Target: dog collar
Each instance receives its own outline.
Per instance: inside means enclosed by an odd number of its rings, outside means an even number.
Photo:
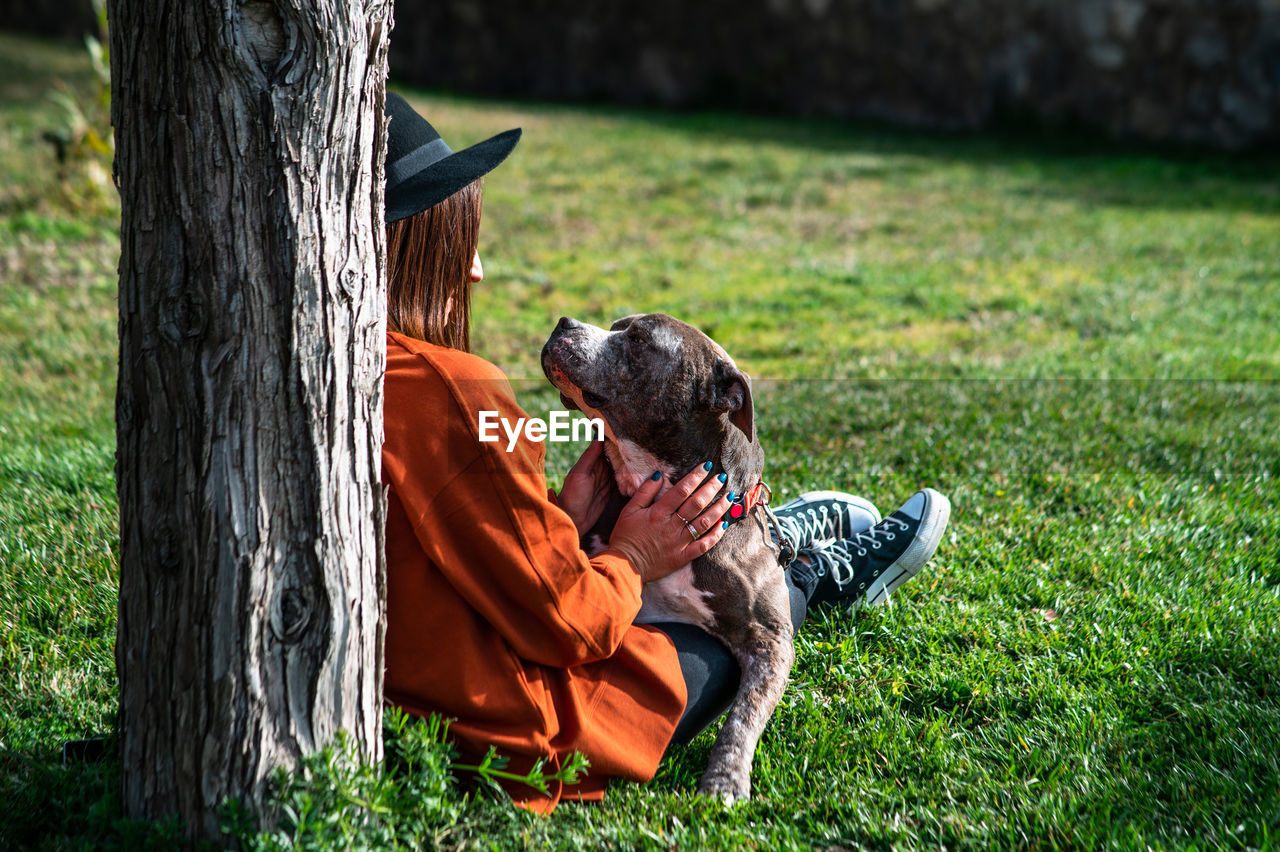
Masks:
[[[731,503],[727,513],[727,520],[730,524],[735,523],[745,518],[757,505],[762,503],[767,506],[772,497],[772,492],[767,484],[761,481],[736,498]]]
[[[744,519],[757,506],[763,507],[768,522],[772,527],[779,551],[778,558],[781,565],[788,566],[797,555],[795,546],[769,507],[772,496],[771,488],[765,482],[761,481],[732,501],[726,515],[725,525],[731,525]]]

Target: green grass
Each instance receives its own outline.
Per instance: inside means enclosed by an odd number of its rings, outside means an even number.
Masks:
[[[921,484],[932,484],[952,496],[954,520],[935,561],[886,608],[814,619],[799,634],[799,664],[757,755],[754,800],[729,811],[691,794],[712,737],[673,750],[652,784],[617,788],[601,807],[564,807],[545,820],[489,798],[449,791],[375,772],[347,776],[320,766],[292,792],[367,839],[415,836],[427,845],[582,848],[1273,848],[1280,844],[1280,384],[1280,162],[1120,149],[1089,140],[930,136],[823,121],[573,107],[411,96],[456,148],[515,124],[526,128],[518,152],[488,179],[481,249],[488,276],[476,295],[476,349],[508,370],[535,413],[555,404],[537,370],[537,351],[560,313],[602,324],[634,311],[666,311],[709,330],[757,380],[757,412],[771,480],[780,499],[818,485],[859,491],[888,510]],[[112,762],[60,768],[61,742],[113,730],[117,533],[113,476],[114,268],[118,240],[109,210],[60,207],[65,191],[39,134],[59,120],[46,96],[53,75],[87,86],[88,64],[76,51],[0,35],[0,518],[0,845],[128,844],[164,834],[117,822]],[[403,765],[437,766],[434,747],[402,732]],[[348,783],[391,809],[376,819],[342,797]],[[569,465],[574,447],[551,448],[552,479]],[[405,789],[434,791],[415,809]]]

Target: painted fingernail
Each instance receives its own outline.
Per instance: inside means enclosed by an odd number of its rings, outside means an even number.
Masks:
[[[713,466],[713,461],[706,461],[703,466],[705,470],[711,470]]]
[[[721,528],[722,530],[727,529],[728,525],[729,525],[728,521],[722,521]]]
[[[653,481],[658,481],[661,477],[661,471],[655,471],[652,475],[650,479]]]
[[[727,494],[727,498],[729,502],[733,502],[735,498],[735,492],[729,491]]]
[[[723,483],[727,480],[727,474],[723,472],[717,476],[719,481]]]

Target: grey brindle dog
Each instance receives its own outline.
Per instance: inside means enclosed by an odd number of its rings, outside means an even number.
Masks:
[[[756,436],[750,379],[715,342],[693,327],[663,314],[620,318],[608,331],[563,317],[541,352],[542,367],[566,404],[605,422],[605,455],[612,468],[617,491],[600,523],[583,538],[588,553],[601,550],[624,502],[655,470],[664,473],[664,488],[707,460],[728,476],[725,487],[736,495],[759,494],[765,456]],[[740,663],[741,681],[699,784],[699,792],[731,801],[749,798],[751,766],[758,741],[783,692],[794,660],[793,633],[788,594],[776,544],[771,539],[766,506],[739,498],[738,518],[709,552],[665,578],[645,584],[639,622],[679,621],[701,627],[723,642]]]

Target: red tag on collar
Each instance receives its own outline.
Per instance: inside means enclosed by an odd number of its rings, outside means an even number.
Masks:
[[[771,490],[762,480],[730,504],[728,515],[731,522],[743,519],[758,504],[762,502],[767,505],[772,497]]]

